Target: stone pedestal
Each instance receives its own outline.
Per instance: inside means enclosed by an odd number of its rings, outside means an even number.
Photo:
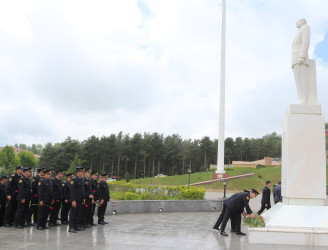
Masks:
[[[216,179],[222,180],[226,178],[228,178],[228,174],[224,173],[213,173],[212,176],[212,180],[218,180]]]
[[[253,228],[249,229],[249,243],[282,244],[314,246],[328,246],[328,206],[324,206],[326,195],[326,170],[325,147],[325,121],[321,111],[321,105],[291,105],[285,114],[283,123],[282,158],[282,189],[283,203],[279,203],[274,206],[263,214],[266,224],[265,228]]]
[[[290,205],[323,205],[326,198],[326,170],[325,147],[325,122],[324,117],[321,113],[321,105],[291,105],[285,114],[283,125],[282,150],[282,189],[283,203]]]
[[[248,232],[249,236],[249,243],[280,244],[292,245],[315,246],[328,246],[328,215],[328,206],[315,206],[293,205],[287,205],[280,203],[278,203],[269,210],[264,213],[263,217],[266,223],[266,227],[262,228],[249,228]]]

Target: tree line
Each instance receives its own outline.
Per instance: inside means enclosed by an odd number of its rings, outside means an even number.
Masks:
[[[208,169],[210,164],[216,164],[218,139],[211,140],[209,136],[205,136],[201,139],[183,139],[180,135],[176,134],[167,136],[157,133],[137,133],[131,136],[120,131],[120,133],[102,137],[92,136],[83,141],[76,140],[69,137],[62,142],[53,144],[49,143],[42,147],[34,144],[30,147],[23,144],[15,145],[19,147],[23,146],[27,150],[41,155],[38,166],[52,169],[61,169],[73,171],[75,166],[80,165],[121,178],[125,178],[127,172],[133,178],[153,177],[158,174],[172,175],[185,174],[189,169],[193,172],[204,171]],[[244,161],[250,161],[262,159],[266,156],[281,158],[281,137],[275,133],[271,133],[260,138],[226,138],[225,143],[225,164],[231,164],[233,160]]]

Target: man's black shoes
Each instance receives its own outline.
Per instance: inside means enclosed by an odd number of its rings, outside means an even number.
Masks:
[[[102,221],[99,221],[98,224],[103,225],[107,224],[106,223]]]
[[[245,236],[246,234],[242,232],[236,232],[236,235]]]
[[[24,226],[20,225],[19,226],[15,226],[15,228],[20,229],[24,229]]]
[[[69,228],[69,232],[73,233],[77,233],[77,231],[73,228]]]
[[[222,236],[228,236],[228,233],[227,235],[224,231],[219,234]]]
[[[44,228],[42,227],[37,227],[37,230],[44,230]]]

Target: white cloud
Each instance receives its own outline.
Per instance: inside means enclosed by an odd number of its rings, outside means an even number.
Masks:
[[[178,133],[187,138],[197,138],[207,135],[217,138],[218,122],[221,12],[220,1],[208,0],[172,1],[130,1],[33,1],[17,3],[0,2],[0,144],[57,142],[68,136],[82,140],[94,134],[100,136],[121,131],[128,133],[143,132],[157,132],[167,134]],[[226,136],[258,137],[274,131],[280,133],[283,114],[289,103],[296,103],[296,90],[290,65],[290,52],[292,40],[296,32],[295,22],[301,17],[307,17],[312,31],[310,52],[313,56],[314,49],[328,31],[327,2],[322,0],[308,1],[273,1],[242,0],[238,1],[228,1],[227,20]],[[328,111],[327,90],[328,68],[318,61],[317,67],[319,98],[326,116]]]

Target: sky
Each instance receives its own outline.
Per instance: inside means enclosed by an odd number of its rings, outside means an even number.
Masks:
[[[84,140],[93,135],[101,136],[122,131],[126,134],[157,132],[166,136],[176,133],[185,138],[199,139],[206,135],[214,139],[218,137],[221,31],[221,0],[134,0],[114,1],[104,0],[8,1],[0,0],[0,146],[4,145],[60,142],[69,136],[75,139]],[[281,133],[283,116],[289,105],[297,102],[296,88],[291,67],[291,45],[297,30],[295,23],[301,17],[306,18],[311,28],[310,58],[317,60],[318,99],[326,118],[328,114],[328,0],[227,0],[226,77],[226,114],[225,137],[240,137],[257,138],[273,132]]]

